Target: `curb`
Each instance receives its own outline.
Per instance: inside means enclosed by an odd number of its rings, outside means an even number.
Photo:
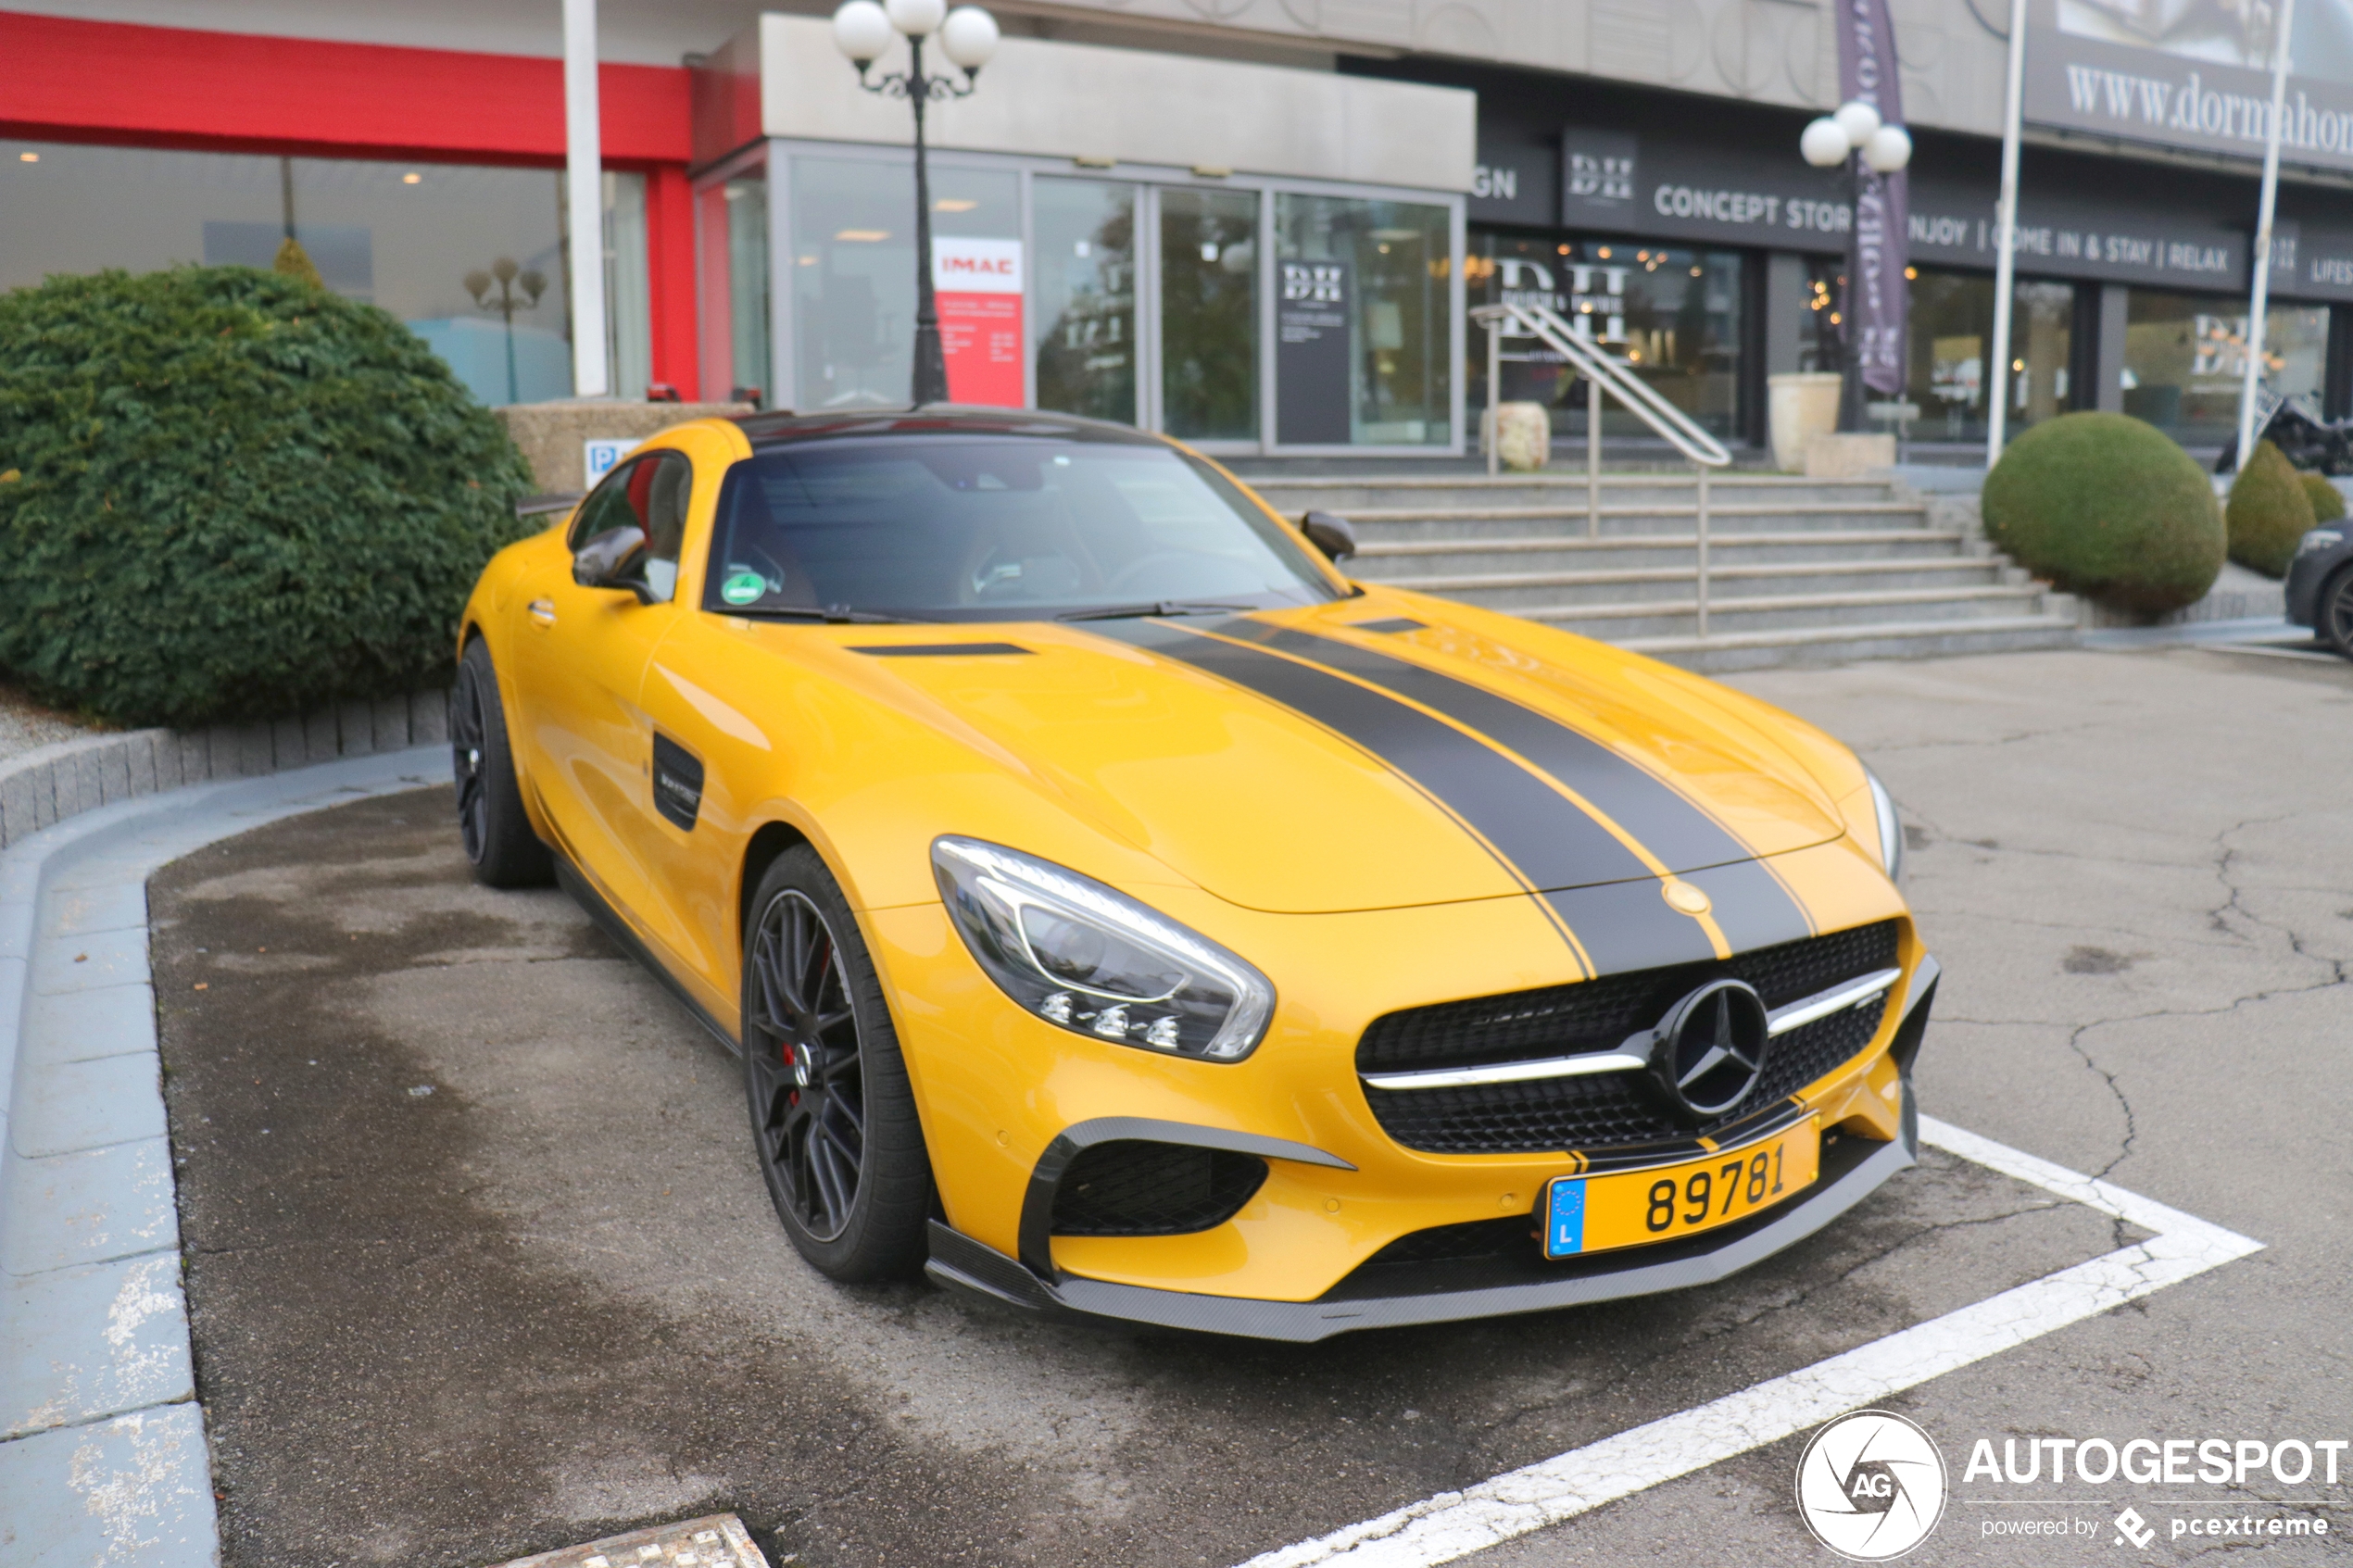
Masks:
[[[447,780],[447,755],[439,746],[408,746],[258,776],[164,784],[165,767],[196,751],[208,770],[225,746],[232,765],[277,765],[273,733],[291,729],[308,752],[307,722],[178,735],[165,730],[92,737],[35,752],[0,776],[11,806],[45,774],[51,809],[80,819],[10,836],[0,860],[0,1560],[34,1568],[138,1563],[144,1568],[196,1568],[220,1560],[210,1461],[195,1395],[148,959],[145,881],[155,870],[206,845],[288,816]],[[422,695],[428,721],[447,712],[439,694]],[[321,733],[340,747],[339,710]],[[409,734],[417,721],[403,698],[397,717]],[[268,750],[246,747],[257,731]]]
[[[0,764],[0,849],[62,822],[115,802],[216,781],[259,777],[300,768],[447,742],[447,692],[426,691],[373,700],[341,703],[290,719],[185,732],[159,728],[99,734],[43,746]]]

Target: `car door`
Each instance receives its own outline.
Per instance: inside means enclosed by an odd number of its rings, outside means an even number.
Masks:
[[[574,552],[613,528],[638,527],[648,538],[637,590],[586,587],[566,580],[545,583],[525,605],[510,642],[519,664],[517,688],[526,694],[519,736],[527,776],[560,841],[560,847],[598,893],[643,934],[661,920],[636,818],[651,775],[650,728],[637,700],[649,657],[684,613],[674,601],[678,560],[694,467],[681,451],[659,450],[634,458],[609,474],[576,512],[566,543]]]

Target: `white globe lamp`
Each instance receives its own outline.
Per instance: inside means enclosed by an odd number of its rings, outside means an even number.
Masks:
[[[1836,119],[1828,116],[1813,119],[1801,133],[1800,147],[1801,155],[1808,164],[1818,168],[1835,168],[1845,160],[1854,147],[1842,125]],[[857,3],[871,3],[871,0],[857,0]]]
[[[926,38],[938,30],[946,13],[945,0],[887,0],[887,11],[891,25],[900,33],[912,39]]]
[[[1882,124],[1881,116],[1873,106],[1857,100],[1842,105],[1832,116],[1845,133],[1852,146],[1861,148]]]
[[[835,41],[839,51],[862,72],[887,49],[894,33],[888,16],[877,0],[849,0],[834,15],[832,23]]]
[[[951,62],[973,75],[993,57],[1000,34],[991,14],[977,6],[965,5],[949,11],[940,28],[939,45]]]
[[[1863,144],[1863,157],[1869,168],[1881,174],[1892,174],[1906,168],[1913,150],[1912,140],[1902,126],[1882,124]]]

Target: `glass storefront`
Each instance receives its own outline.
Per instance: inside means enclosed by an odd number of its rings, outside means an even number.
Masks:
[[[1730,250],[1701,250],[1620,240],[1554,240],[1474,232],[1466,264],[1472,304],[1517,301],[1546,305],[1568,320],[1574,332],[1617,352],[1669,401],[1716,434],[1731,434],[1738,427],[1745,257]],[[1504,337],[1501,370],[1503,401],[1538,401],[1552,407],[1554,434],[1583,433],[1586,418],[1582,382],[1569,372],[1563,358],[1535,338]],[[1484,408],[1487,351],[1483,328],[1466,341],[1472,406]],[[1611,399],[1604,402],[1604,436],[1648,436],[1649,427]]]
[[[798,408],[812,409],[905,405],[910,395],[916,288],[912,163],[804,155],[791,159],[791,195]],[[934,161],[929,174],[934,237],[1018,242],[1021,232],[1017,179],[1012,172],[963,168]],[[761,270],[736,271],[732,285],[765,298]]]
[[[1159,239],[1161,429],[1188,440],[1244,441],[1258,439],[1257,309],[1259,201],[1255,192],[1162,187],[1157,191]]]
[[[559,170],[273,157],[104,146],[0,142],[0,289],[37,284],[45,275],[120,269],[139,272],[182,264],[270,266],[289,233],[301,244],[331,290],[391,310],[436,350],[478,399],[493,405],[569,396],[573,374]],[[608,277],[636,266],[636,288],[609,287],[608,361],[615,388],[643,389],[651,355],[643,262],[613,259],[644,251],[642,176],[606,176]]]
[[[1038,326],[1034,364],[1037,407],[1132,424],[1138,417],[1135,228],[1137,188],[1130,183],[1041,177],[1033,185],[1033,225],[1038,257],[1034,283]]]
[[[1994,280],[1991,275],[1920,268],[1911,281],[1906,399],[1922,410],[1907,433],[1914,441],[1982,444],[1989,429],[1986,397],[1990,378],[1986,357],[1994,328]],[[2076,287],[2067,282],[2021,279],[2014,284],[2007,389],[2010,406],[2006,422],[2011,433],[2070,409],[2076,391],[2070,384]]]
[[[2235,434],[2245,364],[2248,317],[2246,302],[2224,296],[2191,295],[2135,288],[2129,292],[2122,377],[2123,411],[2159,426],[2186,445],[2219,445]],[[2319,397],[2322,393],[2329,322],[2328,306],[2273,306],[2267,310],[2262,383],[2273,395]]]
[[[1277,198],[1277,259],[1340,265],[1352,282],[1347,291],[1348,440],[1355,444],[1443,445],[1449,437],[1450,415],[1448,305],[1450,287],[1448,210],[1438,206],[1285,194]]]
[[[604,176],[604,260],[609,391],[616,397],[633,398],[644,395],[653,380],[649,334],[643,325],[651,321],[648,243],[645,175],[608,171]]]
[[[932,158],[934,261],[951,396],[961,402],[1054,409],[1142,426],[1227,451],[1328,445],[1421,449],[1454,444],[1452,237],[1457,210],[1446,204],[1294,189],[1288,183],[1143,170],[1123,179],[1026,165],[1022,160],[950,154]],[[791,253],[776,266],[792,363],[774,399],[805,409],[902,405],[908,394],[914,303],[912,164],[891,153],[778,141],[763,149],[789,196],[782,227]],[[1300,326],[1293,273],[1314,277],[1323,324]],[[713,277],[707,232],[703,287],[707,378],[714,292],[744,276]],[[731,171],[725,165],[706,178],[707,191]]]

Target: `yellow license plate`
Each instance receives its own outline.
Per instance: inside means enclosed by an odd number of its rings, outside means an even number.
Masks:
[[[1811,1117],[1770,1137],[1672,1166],[1585,1177],[1559,1177],[1548,1183],[1543,1209],[1545,1256],[1558,1258],[1668,1240],[1727,1224],[1778,1203],[1812,1184],[1818,1178],[1820,1140],[1818,1119]]]

